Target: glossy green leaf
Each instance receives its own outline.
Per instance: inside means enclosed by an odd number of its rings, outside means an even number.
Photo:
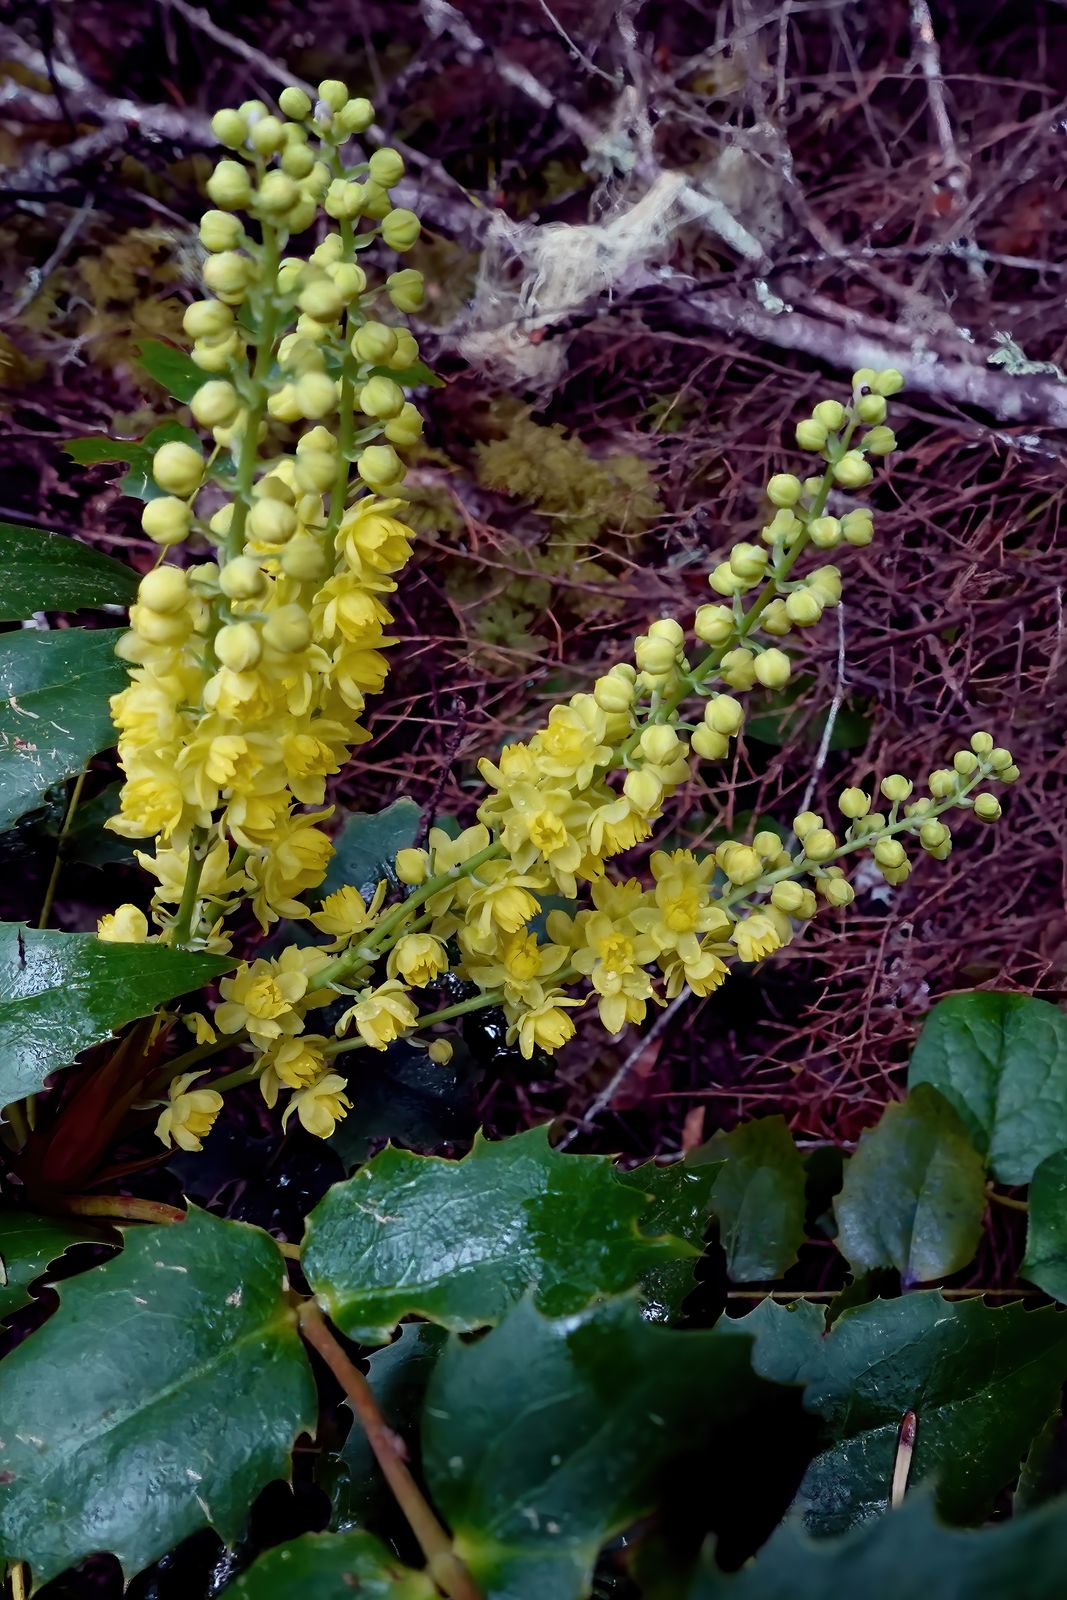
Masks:
[[[643,1321],[633,1301],[609,1301],[574,1317],[547,1320],[526,1300],[496,1329],[471,1345],[453,1337],[437,1362],[428,1390],[422,1434],[424,1470],[435,1503],[453,1531],[458,1552],[491,1600],[576,1600],[588,1594],[593,1566],[602,1544],[656,1505],[663,1471],[671,1458],[706,1445],[716,1426],[752,1407],[761,1385],[751,1374],[747,1336],[671,1330]]]
[[[638,1228],[646,1197],[620,1182],[608,1158],[554,1152],[542,1127],[493,1144],[478,1136],[470,1154],[458,1162],[386,1148],[346,1182],[334,1186],[311,1213],[301,1261],[309,1283],[334,1322],[348,1336],[369,1344],[386,1342],[402,1317],[415,1314],[459,1332],[494,1323],[532,1287],[541,1308],[554,1315],[579,1310],[596,1298],[634,1287],[653,1266],[696,1253],[683,1239],[650,1239]]]
[[[782,1303],[768,1297],[743,1316],[721,1318],[713,1331],[718,1334],[741,1332],[752,1338],[752,1367],[757,1376],[780,1385],[806,1384],[816,1367],[822,1342],[827,1332],[826,1307],[809,1300]]]
[[[298,1433],[315,1428],[316,1390],[286,1289],[282,1258],[269,1235],[194,1209],[181,1224],[130,1230],[120,1256],[61,1285],[59,1311],[0,1364],[0,1550],[8,1560],[25,1560],[37,1585],[93,1552],[112,1551],[128,1574],[139,1570],[200,1527],[212,1526],[230,1543],[242,1532],[252,1501],[268,1481],[289,1476],[291,1447]]]
[[[882,1513],[887,1507],[900,1423],[905,1410],[914,1409],[918,1420],[910,1483],[934,1480],[938,1507],[950,1521],[979,1521],[986,1515],[998,1493],[1016,1477],[1021,1459],[1057,1401],[1067,1370],[1067,1316],[1052,1307],[1027,1312],[1019,1303],[994,1309],[980,1300],[950,1301],[934,1290],[871,1303],[842,1314],[826,1337],[809,1372],[804,1405],[823,1418],[833,1443],[811,1463],[796,1500],[811,1531],[830,1535]]]
[[[909,1495],[902,1507],[840,1538],[811,1540],[792,1519],[783,1524],[752,1562],[735,1574],[722,1573],[708,1554],[702,1571],[687,1592],[685,1600],[914,1600],[925,1595],[932,1600],[1061,1600],[1067,1557],[1067,1503],[1061,1501],[1029,1514],[977,1531],[944,1527],[936,1518],[929,1495]]]
[[[402,369],[395,369],[388,366],[380,366],[371,369],[371,375],[379,375],[387,377],[406,388],[422,387],[445,388],[445,382],[420,360],[407,367]]]
[[[86,466],[104,463],[126,463],[129,469],[119,484],[123,492],[135,498],[150,499],[162,492],[151,478],[151,464],[154,453],[163,443],[174,441],[184,442],[198,449],[203,445],[199,435],[189,428],[175,421],[167,421],[156,426],[142,440],[122,440],[99,436],[90,436],[64,441],[62,449],[80,465]]]
[[[696,1284],[696,1260],[702,1252],[711,1214],[711,1194],[719,1167],[712,1163],[696,1166],[676,1162],[665,1166],[647,1163],[618,1175],[625,1185],[636,1188],[647,1197],[645,1208],[639,1219],[640,1231],[651,1236],[671,1235],[683,1239],[693,1248],[694,1256],[667,1260],[649,1269],[640,1279],[646,1315],[656,1320],[675,1321],[681,1314],[683,1303]]]
[[[1061,1150],[1042,1161],[1032,1176],[1029,1197],[1029,1214],[1025,1257],[1019,1274],[1035,1284],[1053,1299],[1067,1305],[1067,1150]]]
[[[127,669],[114,653],[120,630],[92,631],[76,628],[44,632],[27,628],[0,636],[0,828],[7,827],[32,808],[48,788],[78,773],[90,757],[114,743],[115,735],[109,712],[109,698],[127,683]]]
[[[0,585],[0,621],[24,619],[39,611],[72,612],[88,607],[128,604],[136,594],[138,575],[123,564],[77,540],[37,528],[0,522],[0,569],[3,575]]]
[[[416,836],[421,815],[421,808],[409,798],[402,797],[378,813],[352,813],[347,816],[335,843],[335,852],[319,894],[321,898],[344,885],[352,885],[369,901],[379,881],[384,878],[396,883],[393,871],[397,851],[411,846]]]
[[[845,1170],[843,1188],[833,1204],[839,1230],[837,1244],[856,1274],[882,1267],[896,1267],[906,1287],[952,1275],[973,1259],[981,1234],[986,1204],[984,1164],[956,1111],[932,1085],[919,1084],[904,1103],[889,1104],[876,1128],[865,1133]]]
[[[193,361],[187,352],[158,340],[145,338],[137,341],[138,365],[173,398],[183,403],[189,403],[205,381],[205,373]]]
[[[271,1549],[257,1559],[250,1568],[222,1591],[223,1600],[316,1600],[431,1600],[439,1593],[428,1576],[405,1567],[376,1537],[364,1531],[345,1533],[310,1533]]]
[[[1067,1015],[1051,1003],[1016,994],[977,992],[940,1001],[927,1018],[915,1048],[909,1070],[909,1088],[923,1082],[931,1082],[958,1111],[978,1151],[985,1156],[996,1180],[1009,1185],[1027,1184],[1042,1159],[1067,1146]]]
[[[41,1090],[49,1073],[70,1064],[79,1052],[107,1038],[113,1030],[152,1011],[159,1004],[198,987],[234,966],[228,958],[182,951],[157,944],[104,943],[92,935],[42,931],[8,923],[0,924],[0,1106]]]
[[[0,1212],[0,1317],[5,1317],[31,1301],[30,1287],[47,1272],[48,1267],[74,1245],[92,1242],[117,1242],[114,1234],[80,1218],[47,1217],[25,1212]]]
[[[726,1255],[728,1276],[735,1282],[764,1281],[780,1277],[795,1261],[805,1237],[805,1176],[803,1164],[783,1117],[774,1116],[743,1123],[729,1133],[717,1136],[700,1149],[699,1161],[722,1160],[712,1191],[711,1207],[719,1223],[721,1242]]]
[[[366,1376],[388,1428],[405,1441],[409,1462],[416,1457],[418,1424],[431,1374],[448,1337],[444,1329],[428,1323],[406,1323],[393,1343],[369,1356]],[[336,1510],[337,1526],[374,1526],[381,1531],[395,1512],[395,1504],[360,1422],[355,1417],[340,1455],[348,1482],[338,1490]]]

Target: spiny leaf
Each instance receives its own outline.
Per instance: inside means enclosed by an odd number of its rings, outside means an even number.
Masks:
[[[1040,1510],[979,1531],[948,1528],[937,1521],[929,1494],[910,1495],[900,1509],[874,1520],[838,1539],[810,1540],[794,1519],[784,1523],[751,1564],[730,1575],[719,1571],[709,1553],[685,1600],[825,1600],[834,1595],[843,1600],[914,1600],[921,1595],[944,1600],[1060,1600],[1067,1553],[1067,1505],[1059,1500]]]
[[[1029,1214],[1025,1257],[1019,1275],[1028,1279],[1059,1303],[1067,1303],[1067,1150],[1061,1150],[1042,1161],[1033,1174],[1029,1196]]]
[[[204,374],[185,351],[151,338],[137,340],[138,365],[173,398],[183,403],[190,402],[205,380]]]
[[[679,1238],[648,1239],[637,1226],[647,1199],[619,1181],[608,1158],[559,1154],[551,1148],[545,1129],[535,1129],[495,1144],[478,1137],[469,1156],[459,1162],[419,1156],[389,1146],[347,1181],[332,1188],[309,1217],[302,1263],[309,1282],[333,1321],[346,1334],[365,1343],[384,1343],[403,1316],[416,1314],[459,1332],[494,1323],[532,1287],[543,1309],[559,1314],[580,1309],[598,1297],[634,1287],[652,1267],[696,1252]]]
[[[397,851],[411,846],[416,835],[422,809],[408,797],[401,797],[378,813],[351,813],[346,817],[340,833],[335,841],[335,852],[319,894],[323,897],[344,885],[352,885],[369,901],[379,881],[384,877],[394,881],[393,868]]]
[[[631,1301],[609,1301],[576,1316],[550,1321],[526,1300],[486,1337],[469,1346],[453,1336],[437,1363],[428,1389],[422,1435],[424,1468],[434,1500],[452,1529],[460,1554],[484,1592],[495,1600],[574,1600],[588,1594],[593,1566],[602,1544],[655,1505],[664,1467],[673,1457],[706,1444],[716,1426],[752,1406],[761,1387],[749,1368],[750,1341],[745,1335],[676,1331],[646,1323]]]
[[[24,1212],[2,1212],[0,1216],[0,1317],[5,1317],[31,1301],[30,1288],[67,1249],[80,1243],[117,1242],[114,1234],[79,1218],[46,1217]]]
[[[709,1141],[697,1155],[698,1162],[717,1160],[723,1162],[712,1190],[711,1207],[719,1222],[721,1243],[726,1254],[728,1275],[735,1283],[778,1279],[794,1263],[805,1236],[805,1177],[803,1164],[783,1117],[777,1116],[753,1120]]]
[[[127,605],[137,592],[138,575],[123,564],[80,541],[41,529],[0,522],[0,565],[4,573],[0,599],[0,621],[24,619],[39,611],[68,612],[111,604]]]
[[[431,1600],[439,1593],[428,1576],[405,1567],[376,1537],[364,1531],[335,1534],[309,1533],[265,1552],[253,1565],[222,1592],[224,1600],[295,1600],[347,1600],[356,1595],[359,1600]]]
[[[939,1003],[928,1016],[910,1061],[909,1088],[926,1081],[934,1085],[958,1111],[978,1151],[986,1156],[996,1180],[1009,1185],[1028,1184],[1037,1165],[1047,1156],[1067,1147],[1067,1016],[1053,1004],[1018,994],[979,992],[949,998]]]
[[[0,925],[0,1106],[41,1090],[49,1073],[70,1064],[79,1052],[107,1038],[114,1029],[153,1010],[154,1006],[197,987],[233,967],[229,959],[152,944],[107,943],[91,935],[36,930],[5,922]]]
[[[20,630],[0,637],[0,829],[7,827],[32,808],[47,789],[79,772],[91,756],[111,745],[115,738],[108,706],[109,697],[122,689],[127,681],[126,667],[114,656],[119,630],[91,631],[78,628],[55,631]]]
[[[696,1284],[696,1256],[701,1253],[711,1214],[711,1194],[719,1167],[712,1163],[696,1166],[677,1161],[668,1166],[647,1163],[618,1175],[622,1182],[641,1191],[646,1197],[646,1206],[639,1220],[641,1231],[652,1237],[668,1234],[683,1239],[693,1247],[694,1257],[669,1260],[651,1268],[641,1278],[646,1314],[656,1320],[673,1321],[679,1317],[685,1300]]]
[[[997,1495],[1015,1476],[1027,1447],[1057,1402],[1067,1368],[1067,1317],[1051,1307],[1027,1312],[1018,1303],[994,1310],[980,1300],[950,1301],[933,1291],[866,1305],[843,1313],[826,1336],[809,1371],[804,1404],[823,1418],[834,1442],[811,1463],[796,1500],[811,1532],[839,1533],[887,1508],[901,1416],[911,1408],[917,1414],[917,1434],[911,1472],[912,1485],[933,1478],[939,1511],[953,1521],[981,1520]]]
[[[122,479],[120,485],[122,492],[132,497],[147,500],[162,493],[151,477],[152,456],[162,444],[173,441],[184,442],[195,448],[200,448],[200,438],[193,430],[175,421],[167,421],[156,426],[142,440],[123,440],[100,436],[89,436],[63,441],[62,448],[77,464],[85,466],[106,463],[126,463],[130,469]]]
[[[211,1525],[230,1543],[242,1532],[253,1498],[268,1481],[287,1475],[295,1435],[314,1426],[316,1391],[286,1291],[282,1258],[269,1235],[192,1209],[184,1223],[129,1232],[121,1255],[61,1286],[59,1311],[0,1364],[0,1548],[7,1559],[28,1561],[37,1585],[96,1551],[112,1551],[128,1574],[144,1567],[200,1527]]]
[[[845,1169],[843,1188],[833,1204],[839,1231],[837,1244],[856,1274],[881,1267],[896,1267],[906,1286],[950,1276],[972,1260],[980,1238],[986,1205],[984,1165],[956,1111],[932,1085],[919,1084],[904,1103],[889,1104],[876,1128],[863,1134],[857,1150]]]
[[[807,1299],[784,1305],[768,1297],[741,1318],[721,1318],[715,1327],[714,1333],[742,1332],[753,1339],[752,1366],[757,1376],[782,1385],[806,1384],[816,1365],[822,1341],[826,1335],[826,1308]]]

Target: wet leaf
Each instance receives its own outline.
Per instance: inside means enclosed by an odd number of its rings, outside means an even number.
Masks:
[[[0,1216],[0,1317],[5,1317],[31,1301],[30,1288],[68,1248],[81,1243],[117,1242],[114,1234],[83,1219],[47,1217],[25,1212],[2,1212]]]
[[[418,828],[422,809],[413,801],[403,796],[378,813],[350,813],[345,819],[341,830],[335,841],[335,852],[319,894],[321,898],[345,885],[354,886],[369,902],[379,881],[384,878],[396,883],[393,868],[398,850],[412,846]]]
[[[250,1568],[222,1591],[222,1600],[302,1600],[393,1600],[432,1600],[439,1593],[430,1578],[403,1565],[376,1537],[364,1531],[341,1533],[310,1533],[271,1549],[257,1559]]]
[[[1019,1274],[1035,1284],[1053,1299],[1067,1305],[1067,1150],[1061,1150],[1042,1161],[1034,1173],[1030,1185],[1028,1226],[1025,1258]]]
[[[710,1203],[719,1223],[721,1243],[726,1254],[728,1276],[735,1282],[765,1281],[780,1277],[795,1261],[805,1237],[805,1175],[803,1162],[782,1116],[755,1119],[709,1141],[700,1151],[696,1161],[721,1160]]]
[[[0,522],[0,565],[3,569],[3,584],[0,593],[0,621],[21,620],[39,611],[74,612],[83,608],[128,604],[137,593],[138,575],[128,567],[84,543],[46,530]]]

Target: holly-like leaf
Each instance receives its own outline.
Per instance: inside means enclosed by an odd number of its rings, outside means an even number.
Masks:
[[[46,530],[0,522],[0,566],[3,570],[3,583],[0,589],[0,621],[24,619],[39,611],[66,612],[112,604],[127,605],[137,593],[138,576],[130,568],[84,543]]]
[[[193,430],[171,419],[156,426],[142,440],[120,440],[102,436],[89,436],[63,441],[62,449],[77,463],[84,466],[106,463],[125,463],[129,469],[120,482],[122,493],[144,500],[154,498],[162,492],[151,477],[152,456],[162,444],[173,441],[184,442],[195,448],[201,448],[201,439]]]
[[[1061,1150],[1043,1160],[1033,1174],[1029,1196],[1029,1214],[1025,1257],[1019,1274],[1035,1284],[1053,1299],[1067,1305],[1067,1150]]]
[[[955,1108],[998,1181],[1011,1185],[1027,1184],[1042,1159],[1067,1146],[1067,1015],[1051,1003],[1016,994],[980,992],[948,998],[934,1007],[924,1025],[910,1062],[909,1088],[926,1081],[934,1085]]]
[[[654,1506],[663,1470],[670,1459],[706,1445],[716,1426],[752,1406],[761,1386],[751,1374],[747,1336],[671,1330],[646,1322],[632,1301],[609,1301],[574,1317],[547,1320],[526,1300],[496,1329],[471,1345],[453,1337],[436,1364],[427,1395],[422,1435],[424,1469],[435,1502],[453,1531],[458,1552],[484,1593],[500,1600],[574,1600],[586,1594],[600,1546]]]
[[[934,1290],[876,1302],[843,1313],[823,1340],[809,1372],[804,1404],[823,1418],[834,1442],[810,1464],[796,1500],[811,1532],[838,1533],[887,1509],[901,1418],[906,1410],[916,1411],[917,1430],[910,1482],[934,1481],[938,1509],[950,1520],[964,1522],[984,1518],[997,1494],[1016,1476],[1021,1458],[1058,1400],[1067,1367],[1067,1317],[1051,1307],[1027,1312],[1019,1303],[993,1309],[979,1299],[949,1301]]]
[[[815,1368],[822,1341],[826,1335],[826,1308],[809,1300],[800,1300],[790,1304],[783,1304],[767,1297],[743,1317],[721,1319],[714,1328],[716,1333],[742,1332],[752,1338],[752,1367],[757,1376],[780,1385],[806,1384]]]
[[[47,789],[79,772],[91,756],[115,743],[108,702],[127,683],[127,669],[114,653],[120,630],[90,631],[81,628],[47,632],[25,629],[0,636],[0,830],[33,808]]]
[[[366,1375],[388,1429],[406,1441],[409,1459],[413,1455],[419,1419],[432,1372],[448,1337],[444,1329],[428,1323],[405,1323],[393,1343],[369,1356]],[[336,1516],[338,1526],[374,1526],[383,1531],[395,1510],[395,1503],[360,1422],[354,1419],[340,1456],[348,1481],[337,1491]]]
[[[301,1262],[309,1282],[334,1323],[346,1334],[367,1344],[386,1342],[402,1317],[416,1314],[458,1332],[495,1323],[532,1287],[539,1305],[552,1315],[580,1310],[596,1298],[634,1287],[653,1266],[696,1253],[683,1239],[648,1239],[637,1226],[648,1201],[638,1192],[620,1182],[608,1158],[559,1154],[551,1148],[545,1128],[537,1128],[497,1143],[478,1138],[470,1154],[460,1162],[420,1156],[388,1146],[346,1182],[334,1186],[310,1215]]]
[[[317,1600],[413,1600],[432,1600],[439,1592],[428,1576],[402,1565],[378,1539],[363,1530],[338,1534],[310,1533],[269,1550],[222,1592],[222,1600]]]
[[[319,894],[321,898],[345,885],[352,885],[369,901],[379,881],[384,877],[394,882],[393,868],[397,851],[412,846],[419,824],[422,809],[408,797],[402,797],[378,813],[352,813],[347,816],[335,843],[335,852]]]
[[[188,353],[176,347],[151,338],[137,340],[138,365],[172,397],[182,403],[189,403],[205,381],[205,374],[192,360]]]
[[[794,1263],[805,1236],[805,1176],[803,1163],[783,1117],[774,1116],[743,1123],[726,1135],[717,1135],[699,1150],[698,1162],[717,1160],[722,1162],[712,1190],[711,1207],[719,1222],[721,1242],[726,1255],[728,1276],[735,1282],[772,1280],[781,1276]]]
[[[793,1518],[783,1524],[749,1565],[730,1575],[718,1570],[710,1553],[685,1600],[826,1600],[834,1595],[842,1600],[914,1600],[921,1595],[944,1600],[1060,1600],[1067,1553],[1067,1508],[1062,1501],[980,1531],[946,1528],[936,1518],[929,1494],[909,1495],[902,1507],[840,1538],[811,1540]]]
[[[622,1182],[641,1191],[648,1199],[638,1222],[643,1232],[654,1237],[668,1234],[683,1239],[692,1246],[695,1255],[666,1261],[650,1269],[641,1279],[646,1315],[659,1321],[674,1321],[681,1315],[683,1303],[696,1284],[696,1258],[703,1252],[704,1238],[711,1217],[711,1194],[719,1167],[712,1163],[696,1166],[677,1161],[668,1166],[647,1163],[619,1175]]]
[[[0,923],[0,1106],[41,1090],[50,1072],[70,1064],[79,1052],[107,1038],[113,1030],[152,1011],[155,1006],[198,987],[233,967],[229,958],[174,949],[158,944],[105,943],[92,935],[33,930],[18,924]]]
[[[0,1317],[5,1317],[31,1301],[30,1288],[68,1248],[81,1243],[116,1242],[114,1234],[79,1218],[46,1217],[24,1212],[2,1212],[0,1216]]]
[[[896,1267],[906,1286],[950,1276],[972,1260],[980,1238],[986,1205],[984,1164],[956,1111],[932,1085],[919,1084],[904,1103],[889,1104],[876,1128],[863,1134],[857,1150],[845,1169],[843,1188],[833,1204],[838,1226],[838,1246],[856,1274],[882,1267]]]
[[[120,1256],[61,1285],[59,1311],[0,1364],[0,1548],[7,1559],[28,1561],[37,1586],[94,1551],[112,1551],[130,1575],[206,1524],[232,1543],[243,1530],[251,1502],[266,1483],[289,1475],[291,1447],[298,1433],[315,1426],[316,1389],[285,1288],[283,1261],[272,1239],[258,1230],[192,1209],[183,1223],[130,1231]]]

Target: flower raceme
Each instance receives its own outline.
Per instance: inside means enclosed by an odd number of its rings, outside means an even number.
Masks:
[[[113,830],[154,844],[137,857],[157,881],[152,915],[168,941],[218,950],[230,948],[223,919],[242,899],[250,899],[261,925],[309,915],[301,897],[321,882],[332,851],[323,804],[327,782],[367,736],[359,723],[366,697],[384,684],[395,577],[410,558],[413,536],[392,493],[405,475],[397,450],[418,440],[422,418],[401,387],[419,352],[414,338],[394,317],[421,304],[422,276],[403,268],[373,286],[364,265],[366,245],[404,252],[418,238],[418,219],[389,200],[405,166],[392,149],[346,163],[344,146],[373,123],[373,107],[329,81],[315,106],[301,90],[284,91],[278,116],[258,100],[215,115],[213,129],[232,154],[218,163],[206,187],[213,205],[201,221],[206,297],[187,307],[184,322],[203,381],[189,407],[210,446],[170,440],[156,451],[151,469],[159,494],[145,505],[142,525],[169,558],[184,546],[188,565],[167,558],[143,579],[119,653],[132,667],[130,684],[111,701],[125,781]],[[102,938],[144,939],[149,928],[124,911],[104,920]],[[318,242],[300,250],[318,223]]]
[[[709,574],[714,600],[699,608],[690,628],[661,617],[586,691],[551,709],[543,727],[479,764],[486,788],[474,824],[455,836],[431,827],[425,848],[400,851],[393,876],[407,894],[391,905],[383,882],[369,901],[352,885],[331,892],[309,919],[326,941],[243,964],[223,983],[212,1023],[196,1018],[198,1048],[178,1062],[159,1136],[196,1149],[222,1098],[181,1070],[230,1041],[250,1052],[248,1066],[215,1081],[222,1087],[257,1079],[268,1106],[288,1095],[284,1116],[327,1138],[350,1107],[338,1057],[426,1033],[431,1060],[450,1059],[447,1025],[468,1011],[498,1005],[523,1056],[560,1049],[575,1032],[575,1014],[588,1006],[613,1036],[687,988],[703,997],[724,983],[732,962],[757,963],[784,947],[820,906],[846,907],[855,895],[844,864],[864,854],[891,886],[905,882],[918,852],[943,861],[953,845],[946,814],[958,810],[992,823],[1001,809],[985,782],[1018,777],[1011,755],[981,731],[914,795],[912,780],[892,773],[874,790],[847,787],[838,798],[839,821],[806,811],[793,819],[790,837],[769,828],[705,852],[652,849],[646,880],[612,871],[613,860],[654,837],[672,797],[702,763],[722,761],[744,728],[743,695],[756,688],[782,689],[792,673],[792,653],[781,645],[841,602],[841,571],[823,553],[871,543],[874,517],[852,499],[895,443],[884,418],[900,374],[859,370],[846,401],[824,400],[796,429],[798,446],[820,460],[817,474],[772,476],[759,542],[740,542]],[[156,755],[128,734],[168,707],[175,756],[156,856],[146,860],[167,903],[182,902],[163,934],[219,944],[221,912],[240,894],[250,895],[263,923],[307,914],[298,897],[321,882],[330,848],[319,826],[324,783],[360,736],[354,721],[364,691],[380,684],[386,594],[411,545],[392,501],[313,498],[299,474],[298,454],[263,469],[294,492],[251,495],[244,506],[281,505],[288,537],[332,552],[311,577],[294,578],[264,532],[271,520],[241,516],[235,491],[225,539],[240,522],[245,542],[161,618],[196,614],[180,646],[133,631],[142,663],[128,702],[119,697],[129,786],[164,784]],[[326,290],[300,311],[327,334],[302,333],[327,357],[340,335]],[[355,314],[361,360],[388,361],[391,337]],[[310,1011],[343,995],[348,1002],[330,1037],[306,1030]],[[120,907],[101,930],[103,938],[144,937],[131,907]],[[362,408],[370,416],[398,402],[385,375]],[[436,1006],[427,998],[444,975],[464,998]],[[252,382],[242,403],[263,426],[263,403]],[[142,802],[138,787],[118,826],[131,830]],[[287,652],[267,632],[280,613]],[[353,447],[341,415],[339,456]],[[255,454],[241,481],[258,484]],[[330,450],[317,425],[313,453]],[[343,378],[331,391],[349,406]]]

